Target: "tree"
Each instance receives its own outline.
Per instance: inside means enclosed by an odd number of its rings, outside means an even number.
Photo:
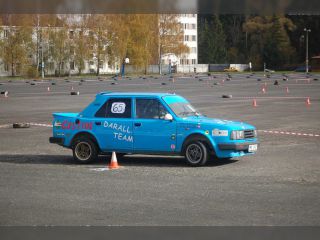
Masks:
[[[69,28],[64,25],[62,26],[56,26],[49,29],[49,38],[50,52],[50,56],[53,60],[58,66],[58,68],[57,72],[58,76],[61,76],[61,71],[65,66],[65,62],[69,59],[70,51],[70,45],[68,33],[68,29]]]
[[[6,36],[1,40],[1,46],[2,50],[0,54],[4,62],[10,66],[11,70],[11,75],[14,76],[19,73],[20,74],[25,70],[24,68],[32,60],[28,57],[28,53],[32,47],[32,28],[29,23],[29,19],[27,15],[6,15],[4,23],[2,23],[6,26],[2,29],[6,32]]]
[[[291,62],[294,57],[295,51],[292,47],[288,35],[288,31],[293,31],[295,28],[294,24],[289,19],[284,16],[255,16],[248,19],[243,27],[244,31],[248,32],[250,37],[249,43],[250,47],[250,52],[249,56],[251,61],[259,68],[262,68],[262,64],[265,62],[269,66],[273,68],[278,68],[282,66]]]
[[[88,31],[88,16],[86,15],[81,15],[80,18],[73,26],[75,29],[74,40],[72,45],[72,49],[74,49],[74,59],[75,63],[78,68],[78,72],[80,76],[82,72],[82,71],[85,67],[85,61],[89,59],[91,51],[90,50],[91,43]]]
[[[108,55],[111,55],[111,50],[113,42],[112,40],[113,38],[112,30],[113,28],[112,24],[117,25],[117,21],[116,23],[111,15],[97,14],[95,15],[90,15],[88,28],[90,32],[89,37],[91,44],[90,48],[92,52],[93,58],[96,62],[97,68],[96,75],[99,76],[100,72],[101,65],[107,60]]]
[[[247,49],[246,38],[247,34],[246,33],[242,31],[242,26],[245,21],[246,20],[245,15],[237,14],[230,14],[226,15],[220,15],[220,20],[223,27],[226,39],[225,46],[227,50],[227,58],[228,62],[246,62]]]
[[[158,53],[159,72],[161,75],[161,58],[164,53],[172,53],[177,55],[181,55],[190,51],[188,46],[184,44],[183,39],[184,35],[182,25],[178,21],[178,15],[174,14],[159,14],[158,17],[159,34],[158,41],[158,47],[159,55]]]
[[[127,52],[130,57],[132,63],[137,66],[144,67],[146,74],[147,72],[147,67],[157,51],[157,45],[156,43],[158,39],[157,34],[157,28],[158,20],[157,15],[147,14],[138,14],[130,16],[130,35],[128,44],[128,48]]]
[[[199,39],[199,57],[201,62],[208,63],[225,63],[227,54],[226,45],[226,37],[223,30],[223,27],[219,18],[220,17],[216,15],[212,15],[210,23],[206,19],[204,23],[203,29],[200,30]]]

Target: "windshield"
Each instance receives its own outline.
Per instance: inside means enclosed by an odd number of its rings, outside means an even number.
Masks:
[[[165,97],[164,99],[174,113],[179,117],[197,116],[198,116],[202,115],[187,101],[183,98],[179,96],[173,96],[175,97],[169,96],[171,97]]]

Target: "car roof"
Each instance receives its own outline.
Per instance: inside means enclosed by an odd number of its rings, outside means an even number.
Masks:
[[[121,96],[134,97],[138,96],[139,97],[148,97],[155,96],[159,97],[168,96],[176,96],[176,94],[168,93],[144,92],[101,92],[97,95],[108,96]]]

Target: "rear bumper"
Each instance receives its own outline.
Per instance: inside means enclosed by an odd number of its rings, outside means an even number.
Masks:
[[[54,144],[63,145],[64,141],[64,138],[52,137],[50,137],[49,140],[49,142]]]
[[[256,142],[249,142],[245,143],[222,143],[218,144],[219,149],[222,150],[228,150],[243,151],[247,151],[249,147],[249,145],[256,145],[254,144],[260,145]]]

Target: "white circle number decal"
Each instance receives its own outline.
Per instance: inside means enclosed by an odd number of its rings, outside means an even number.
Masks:
[[[121,114],[125,112],[126,105],[124,104],[126,103],[120,102],[114,102],[113,104],[112,102],[111,111],[112,113]]]

